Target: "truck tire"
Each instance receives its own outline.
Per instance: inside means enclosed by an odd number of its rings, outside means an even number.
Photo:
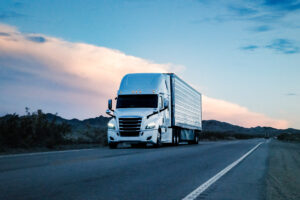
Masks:
[[[197,132],[195,132],[193,140],[188,141],[188,144],[198,144],[199,142],[199,136]]]
[[[179,144],[179,130],[175,129],[173,130],[172,139],[172,143],[175,147],[176,146]]]
[[[194,144],[198,144],[199,142],[199,136],[197,132],[195,135],[194,142],[193,140]]]
[[[158,148],[162,146],[161,139],[161,134],[158,130],[157,139],[157,140],[156,144],[153,145],[157,148]]]
[[[173,130],[172,137],[172,145],[174,145],[175,147],[176,143],[176,138]]]
[[[108,144],[110,149],[113,149],[117,148],[118,143],[110,143]]]

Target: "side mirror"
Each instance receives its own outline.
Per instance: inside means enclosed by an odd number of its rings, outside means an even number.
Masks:
[[[169,104],[169,101],[166,97],[164,100],[164,107],[165,109],[168,108]]]
[[[106,114],[112,117],[116,117],[112,114],[111,115],[111,110],[107,109],[106,112]]]
[[[112,110],[112,99],[109,99],[108,102],[108,109],[111,110]]]

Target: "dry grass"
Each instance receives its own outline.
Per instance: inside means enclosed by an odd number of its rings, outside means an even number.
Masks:
[[[268,162],[269,166],[266,179],[267,183],[266,192],[266,199],[271,200],[300,200],[300,143],[296,143],[276,141],[272,141],[270,145],[269,160]]]

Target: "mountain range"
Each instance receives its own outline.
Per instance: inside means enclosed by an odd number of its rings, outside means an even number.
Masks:
[[[222,134],[242,134],[256,136],[275,136],[286,133],[287,134],[300,134],[300,130],[290,128],[286,129],[278,129],[270,127],[264,127],[256,126],[258,127],[247,128],[235,125],[225,122],[214,120],[202,120],[203,132],[212,132]],[[99,116],[100,117],[91,118],[83,120],[73,119],[69,120],[49,113],[45,116],[50,120],[56,117],[56,123],[60,123],[64,122],[70,125],[73,133],[77,133],[79,134],[83,132],[87,132],[87,129],[99,129],[105,132],[107,124],[110,119],[109,117]]]

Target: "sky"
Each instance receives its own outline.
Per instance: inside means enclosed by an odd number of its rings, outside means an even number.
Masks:
[[[280,128],[300,128],[300,0],[242,0],[238,1],[228,0],[211,1],[205,0],[160,1],[142,0],[109,1],[49,0],[11,1],[1,0],[0,5],[0,115],[12,113],[24,114],[26,106],[32,110],[41,109],[45,112],[57,113],[66,118],[77,118],[82,119],[104,115],[107,105],[107,99],[115,97],[121,79],[126,73],[145,72],[173,72],[197,89],[203,94],[203,118],[219,120],[246,127],[269,126]]]

